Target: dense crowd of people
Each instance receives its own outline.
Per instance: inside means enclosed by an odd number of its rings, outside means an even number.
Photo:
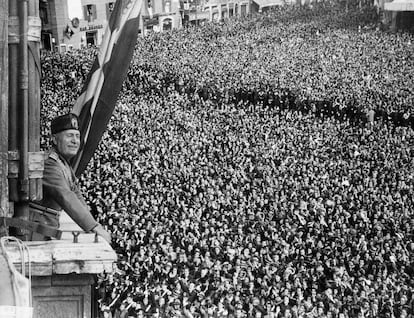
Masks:
[[[346,13],[322,3],[318,8],[282,8],[252,17],[152,35],[140,40],[114,114],[92,161],[80,180],[83,190],[96,217],[112,234],[112,244],[119,257],[116,272],[100,274],[96,287],[102,317],[392,317],[414,317],[413,221],[414,173],[413,88],[413,36],[406,34],[388,34],[373,28],[370,12],[350,11]],[[92,48],[63,54],[42,53],[42,119],[46,122],[55,115],[69,111],[79,93],[97,49]]]

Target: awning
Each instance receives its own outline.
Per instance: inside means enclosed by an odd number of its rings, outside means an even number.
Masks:
[[[412,0],[394,0],[396,1],[385,3],[384,5],[384,9],[387,11],[414,11],[414,1]]]
[[[281,0],[253,0],[253,2],[254,2],[261,8],[275,6],[279,6],[283,5],[283,1]]]

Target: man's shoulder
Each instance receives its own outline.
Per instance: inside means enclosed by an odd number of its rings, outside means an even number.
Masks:
[[[68,165],[64,163],[61,157],[54,151],[50,151],[47,155],[45,159],[44,165],[43,180],[49,184],[56,186],[57,185],[61,185],[69,183],[69,185],[72,185],[74,178],[72,175],[73,173]]]
[[[52,150],[47,153],[44,164],[45,172],[49,171],[64,170],[65,170],[65,165],[60,157],[56,152]]]
[[[48,152],[45,157],[44,166],[44,177],[48,177],[57,173],[62,170],[62,164],[60,163],[60,159],[58,155],[54,152]]]
[[[49,151],[46,156],[46,161],[53,162],[59,162],[60,160],[59,156],[58,155],[55,151]]]
[[[53,165],[62,166],[66,166],[68,165],[60,156],[55,150],[50,150],[47,154],[45,158],[45,165]]]

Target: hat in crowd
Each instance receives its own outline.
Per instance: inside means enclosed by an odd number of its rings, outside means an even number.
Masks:
[[[69,113],[68,114],[62,115],[57,117],[52,120],[51,125],[51,133],[54,134],[58,133],[65,130],[76,129],[74,130],[79,130],[79,123],[78,118],[75,114]]]

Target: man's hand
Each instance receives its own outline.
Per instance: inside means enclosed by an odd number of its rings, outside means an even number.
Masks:
[[[92,231],[97,234],[103,238],[110,244],[111,244],[111,237],[110,233],[105,230],[102,226],[103,225],[98,224]]]

